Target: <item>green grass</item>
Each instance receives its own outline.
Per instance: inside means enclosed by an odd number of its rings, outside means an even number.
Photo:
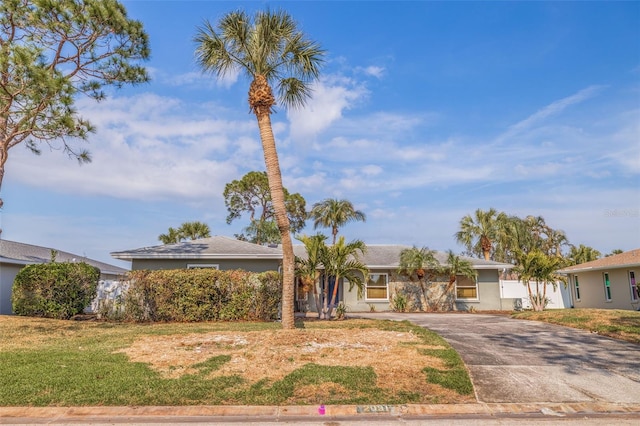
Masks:
[[[184,324],[144,324],[80,322],[0,316],[0,406],[189,405],[228,405],[341,404],[398,404],[424,402],[468,402],[472,390],[467,372],[457,353],[436,334],[406,322],[362,320],[298,322],[299,329],[347,329],[356,332],[370,328],[408,333],[420,337],[420,345],[441,348],[428,351],[415,347],[416,356],[423,368],[425,383],[433,383],[433,394],[427,395],[405,389],[395,391],[377,386],[377,375],[371,366],[305,364],[278,380],[262,380],[251,382],[241,375],[210,375],[232,360],[230,355],[216,355],[191,366],[191,373],[174,378],[165,377],[147,363],[133,362],[125,354],[116,352],[130,346],[138,339],[143,338],[228,331],[239,332],[281,330],[279,323],[206,323]],[[437,369],[433,367],[433,358],[439,359]],[[453,389],[460,397],[450,396]]]
[[[589,309],[556,309],[539,312],[526,311],[512,314],[513,318],[534,320],[547,322],[590,331],[595,333],[614,338],[640,344],[640,312],[627,310]]]

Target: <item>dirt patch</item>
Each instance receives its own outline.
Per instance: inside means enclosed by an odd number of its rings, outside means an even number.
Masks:
[[[426,383],[423,367],[429,366],[441,369],[445,367],[440,359],[420,354],[419,349],[435,347],[423,345],[418,337],[408,332],[385,331],[374,329],[296,329],[253,332],[212,332],[201,334],[158,336],[150,336],[139,339],[131,346],[122,350],[132,361],[146,363],[166,377],[176,378],[186,374],[198,374],[198,364],[217,356],[230,356],[230,360],[224,363],[220,368],[209,373],[210,377],[232,375],[239,375],[251,383],[266,379],[272,382],[281,379],[290,373],[308,363],[330,366],[372,367],[377,374],[379,387],[396,390],[406,390],[412,392],[431,393],[434,385]],[[336,393],[335,384],[323,384],[327,388],[297,389],[297,397],[304,399],[305,393],[330,392]]]

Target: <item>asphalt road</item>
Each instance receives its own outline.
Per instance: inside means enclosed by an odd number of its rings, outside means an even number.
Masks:
[[[579,330],[540,322],[514,319],[498,315],[447,313],[374,313],[356,315],[380,319],[407,320],[436,332],[449,342],[459,353],[469,369],[479,402],[490,403],[595,402],[630,403],[640,403],[640,345],[620,341]]]

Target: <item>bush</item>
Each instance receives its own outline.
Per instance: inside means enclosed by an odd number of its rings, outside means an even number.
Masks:
[[[125,319],[136,321],[176,321],[181,322],[231,320],[260,320],[265,321],[277,319],[281,293],[281,276],[276,272],[252,273],[239,270],[225,271],[207,269],[182,269],[178,270],[134,271],[130,273],[130,285],[125,297]]]
[[[100,270],[86,263],[57,263],[35,264],[26,266],[19,271],[14,280],[12,295],[12,301],[13,311],[18,315],[63,319],[67,319],[82,312],[96,296],[98,282],[100,277]]]

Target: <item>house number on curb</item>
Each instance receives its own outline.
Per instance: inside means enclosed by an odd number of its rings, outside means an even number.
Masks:
[[[366,406],[356,406],[356,411],[358,414],[367,413],[405,413],[409,410],[407,405],[402,405],[398,406],[394,405],[368,405]]]

